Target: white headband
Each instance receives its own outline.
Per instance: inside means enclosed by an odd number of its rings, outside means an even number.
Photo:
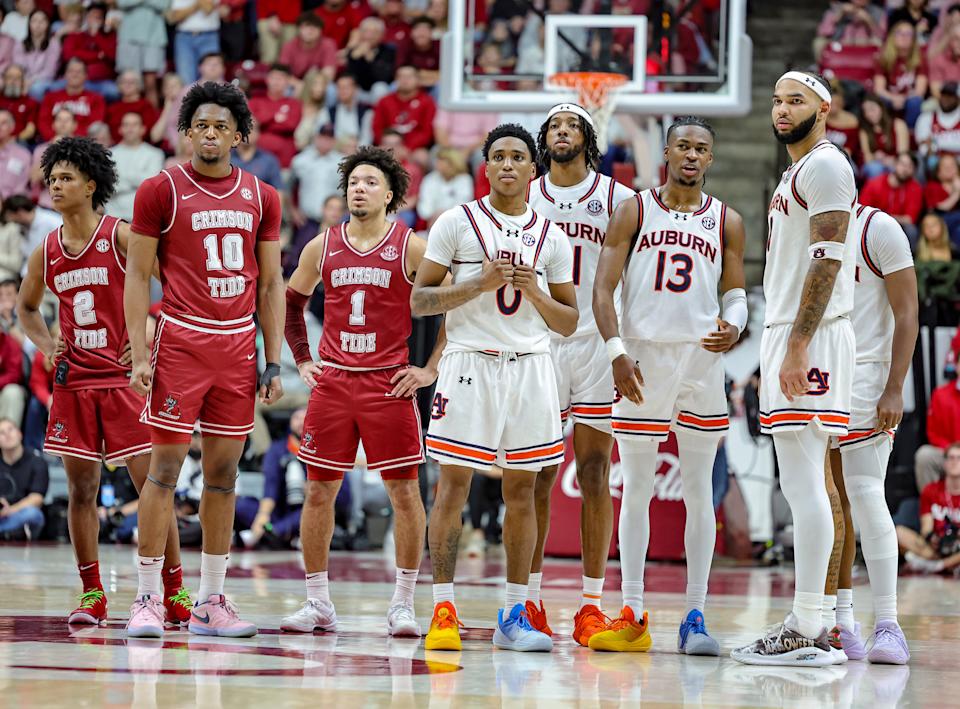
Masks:
[[[777,85],[784,80],[793,80],[803,84],[815,92],[821,99],[829,104],[832,104],[832,96],[828,88],[824,86],[821,82],[807,74],[797,71],[788,71],[779,78],[776,83]]]
[[[577,115],[587,122],[595,131],[596,129],[593,119],[589,112],[578,104],[570,103],[562,103],[554,106],[548,113],[546,120],[549,121],[555,114],[562,112],[569,112]]]

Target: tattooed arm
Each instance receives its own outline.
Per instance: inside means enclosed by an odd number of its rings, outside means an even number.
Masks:
[[[447,267],[424,258],[420,264],[411,296],[411,308],[414,315],[419,316],[435,315],[445,313],[470,301],[484,292],[495,290],[512,279],[513,268],[507,259],[499,259],[494,261],[484,260],[481,274],[477,277],[451,285],[442,285],[448,273]]]

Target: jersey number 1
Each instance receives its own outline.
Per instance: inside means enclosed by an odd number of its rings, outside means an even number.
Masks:
[[[670,258],[671,264],[676,267],[674,274],[664,283],[667,255],[665,251],[658,252],[654,290],[658,292],[662,291],[665,285],[668,290],[675,293],[681,293],[689,290],[692,280],[691,274],[693,267],[692,258],[686,254],[673,254]],[[678,279],[676,283],[673,279]]]

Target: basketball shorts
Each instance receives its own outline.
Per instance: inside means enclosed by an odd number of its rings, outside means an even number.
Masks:
[[[449,352],[441,358],[426,444],[429,456],[442,464],[465,466],[486,471],[495,465],[504,468],[536,471],[562,461],[564,448],[558,408],[556,379],[549,353],[517,354],[513,353]]]
[[[421,422],[415,398],[397,398],[389,396],[394,386],[389,382],[400,368],[370,371],[351,371],[325,366],[310,394],[298,455],[300,461],[307,465],[309,478],[315,480],[338,480],[355,466],[358,444],[362,441],[369,471],[379,471],[384,479],[416,479],[416,468],[424,459]]]
[[[719,438],[729,429],[728,409],[726,400],[724,372],[721,355],[704,350],[699,343],[686,342],[668,343],[632,340],[623,340],[629,356],[637,362],[644,382],[641,388],[643,401],[639,406],[621,395],[613,406],[612,429],[618,441],[665,441],[672,431]]]
[[[858,448],[872,442],[875,438],[885,436],[892,439],[896,430],[879,430],[878,426],[877,405],[886,385],[890,367],[890,362],[858,362],[855,366],[852,390],[850,422],[847,435],[835,438],[833,447],[846,451]]]
[[[807,394],[790,402],[780,389],[779,370],[787,351],[787,343],[792,324],[781,324],[764,327],[761,344],[760,424],[762,433],[772,434],[777,432],[801,430],[814,421],[825,434],[841,436],[847,435],[850,420],[852,387],[855,362],[855,337],[851,322],[844,317],[820,324],[808,347],[808,379],[810,387]]]
[[[44,444],[44,453],[60,457],[67,456],[96,461],[104,460],[111,464],[121,464],[126,459],[149,453],[151,449],[150,430],[138,419],[145,400],[128,387],[73,390],[57,388],[54,392]]]
[[[154,370],[153,383],[140,419],[153,426],[175,432],[191,435],[197,422],[202,435],[242,437],[253,431],[257,370],[255,338],[255,327],[239,333],[204,332],[179,325],[161,314],[155,336],[153,356]]]
[[[606,433],[611,433],[611,417],[614,394],[614,386],[612,370],[602,338],[595,336],[551,340],[551,356],[556,377],[562,424],[570,417],[574,422],[586,425]]]

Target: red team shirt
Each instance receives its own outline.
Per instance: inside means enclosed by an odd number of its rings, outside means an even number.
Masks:
[[[351,369],[383,369],[407,364],[409,358],[407,343],[412,327],[409,303],[412,285],[405,268],[407,246],[412,231],[396,222],[377,246],[364,253],[357,251],[345,236],[345,224],[327,230],[321,264],[321,272],[324,288],[324,326],[319,350],[320,360]]]
[[[945,481],[941,479],[924,487],[920,501],[920,515],[930,514],[933,518],[934,526],[933,532],[939,537],[943,537],[949,527],[960,528],[960,495],[951,495],[947,492]]]
[[[179,325],[204,332],[233,332],[252,329],[259,271],[256,255],[256,242],[279,240],[281,205],[277,190],[235,166],[227,178],[211,178],[198,174],[189,162],[168,169],[145,181],[137,191],[132,228],[134,232],[159,239],[158,256],[163,292],[162,311],[167,318]]]
[[[117,245],[117,231],[120,219],[104,215],[86,247],[79,254],[70,254],[62,244],[62,226],[50,232],[44,239],[44,283],[58,298],[61,333],[66,345],[65,359],[69,364],[67,383],[63,388],[68,390],[122,388],[129,385],[129,368],[119,364],[118,360],[128,340],[123,309],[122,293],[126,262]]]

